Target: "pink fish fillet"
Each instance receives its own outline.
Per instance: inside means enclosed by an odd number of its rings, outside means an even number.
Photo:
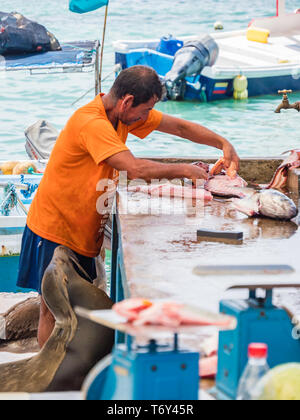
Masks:
[[[296,149],[291,151],[290,155],[286,158],[276,171],[270,183],[267,187],[267,189],[278,189],[282,188],[286,185],[288,176],[288,171],[294,169],[299,168],[300,166],[300,149]]]
[[[180,317],[178,311],[178,305],[170,303],[157,303],[140,313],[138,319],[134,321],[133,325],[137,326],[148,325],[160,325],[166,327],[172,328],[176,328],[180,326],[181,322]],[[172,308],[169,307],[172,306]]]
[[[233,178],[232,178],[224,174],[216,175],[211,178],[205,183],[204,188],[210,192],[214,195],[229,197],[234,197],[243,198],[247,195],[241,190],[246,187],[247,187],[248,183],[237,175]]]
[[[204,313],[199,313],[185,307],[184,305],[173,302],[159,302],[153,303],[145,299],[134,298],[136,299],[128,299],[114,305],[113,310],[120,315],[124,317],[135,326],[150,325],[158,325],[171,328],[176,328],[180,326],[219,326],[226,327],[230,325],[231,320],[225,318],[213,319]]]
[[[167,197],[174,198],[193,199],[202,200],[208,202],[212,200],[213,198],[211,193],[205,190],[200,188],[184,187],[179,185],[167,184],[163,184],[159,185],[147,186],[148,185],[140,186],[129,186],[127,191],[134,192],[140,192],[156,197]]]
[[[200,358],[199,366],[200,376],[202,378],[213,378],[216,376],[218,368],[218,358],[217,354],[212,356],[203,358]]]
[[[128,299],[115,304],[112,309],[119,315],[125,318],[130,322],[134,321],[134,320],[138,319],[139,315],[140,312],[152,306],[152,304],[149,300],[141,298],[131,298],[133,299]]]

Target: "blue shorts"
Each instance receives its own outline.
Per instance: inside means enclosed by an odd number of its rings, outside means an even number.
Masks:
[[[41,295],[41,286],[44,273],[51,261],[55,250],[60,244],[49,241],[35,234],[26,226],[23,234],[19,264],[18,278],[17,283],[17,287],[32,289],[38,291]],[[85,270],[92,280],[93,280],[97,277],[95,259],[81,255],[73,251],[77,257],[80,265]]]

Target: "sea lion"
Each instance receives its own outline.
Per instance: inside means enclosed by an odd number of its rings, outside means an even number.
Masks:
[[[111,353],[114,342],[114,331],[81,317],[78,317],[78,327],[74,339],[68,346],[66,355],[47,391],[71,391],[80,390],[83,382],[90,370],[103,358],[108,354]],[[72,251],[65,247],[58,247],[55,252],[56,256],[59,260],[60,264],[64,264],[64,272],[73,280],[68,282],[67,288],[72,308],[76,306],[81,306],[90,310],[111,309],[113,304],[105,292],[85,280],[82,276],[89,278],[88,276],[79,265],[76,257]],[[77,271],[81,271],[82,275],[79,275]],[[75,271],[74,264],[77,269]]]
[[[93,364],[100,360],[102,356],[110,352],[113,344],[113,331],[100,327],[93,323],[86,323],[82,319],[78,320],[71,306],[78,304],[89,309],[105,309],[110,308],[112,304],[106,294],[82,278],[75,270],[74,265],[81,274],[87,276],[81,267],[72,251],[60,246],[55,250],[53,258],[44,275],[42,285],[42,292],[44,300],[49,309],[55,317],[55,327],[48,341],[37,355],[29,359],[0,365],[0,392],[16,392],[39,393],[47,390],[74,390],[81,385],[83,379]]]

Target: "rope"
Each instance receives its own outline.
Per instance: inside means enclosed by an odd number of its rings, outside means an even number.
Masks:
[[[17,206],[18,200],[17,193],[14,184],[10,183],[8,183],[4,190],[6,196],[2,203],[1,204],[1,214],[5,216],[9,216],[10,212],[13,208]]]
[[[5,197],[0,206],[0,211],[3,216],[9,216],[12,209],[19,205],[27,216],[28,212],[26,208],[18,196],[15,185],[12,183],[8,183],[4,188]],[[24,175],[21,175],[21,182],[24,186],[28,185],[26,190],[20,190],[22,194],[25,198],[30,198],[31,196],[36,190],[38,188],[38,184],[32,184],[28,182],[24,182]]]
[[[20,190],[21,194],[27,199],[31,197],[31,195],[35,192],[38,187],[38,184],[33,184],[24,181],[24,174],[20,175],[20,179],[21,183],[28,186],[29,187],[25,190]]]

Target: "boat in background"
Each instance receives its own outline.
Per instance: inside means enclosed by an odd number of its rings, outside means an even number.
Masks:
[[[300,8],[293,13],[287,14],[285,7],[285,0],[277,0],[277,16],[251,20],[248,28],[243,30],[230,32],[216,32],[205,37],[197,36],[184,37],[177,39],[170,36],[152,40],[126,41],[122,40],[114,42],[115,58],[116,63],[123,69],[136,65],[146,65],[155,69],[165,83],[168,99],[175,100],[194,100],[205,102],[232,98],[239,99],[268,94],[277,94],[280,89],[290,89],[294,91],[300,91]]]
[[[21,292],[26,291],[16,287],[16,279],[18,271],[19,258],[21,246],[21,241],[26,222],[28,210],[42,177],[46,162],[31,161],[10,162],[0,162],[0,167],[3,171],[0,175],[0,264],[1,279],[0,284],[0,292]],[[13,168],[17,166],[24,169],[21,174],[12,174]],[[34,169],[38,172],[33,172],[30,168]]]

